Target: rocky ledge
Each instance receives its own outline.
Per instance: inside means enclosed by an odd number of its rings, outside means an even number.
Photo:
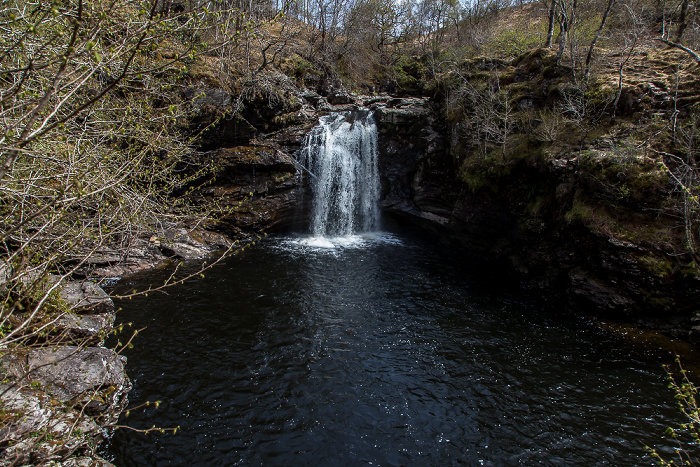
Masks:
[[[64,466],[98,465],[107,466],[112,465],[95,456],[94,449],[106,436],[105,429],[113,425],[126,405],[131,384],[125,372],[126,359],[113,350],[104,347],[104,339],[112,329],[115,317],[115,309],[112,301],[102,289],[92,282],[84,281],[59,284],[60,296],[69,309],[43,323],[46,332],[38,334],[54,344],[48,346],[38,336],[28,345],[6,348],[0,360],[0,398],[4,408],[0,429],[0,465],[45,465],[62,462]],[[57,278],[50,278],[49,283],[56,283]]]
[[[97,278],[116,278],[152,268],[165,261],[172,260],[186,260],[206,258],[219,251],[224,251],[233,245],[233,240],[221,233],[202,229],[189,229],[173,227],[132,239],[130,244],[120,249],[105,249],[98,251],[87,259],[79,258],[74,261],[82,261],[82,265],[76,269],[75,276]],[[65,264],[71,266],[71,260]]]

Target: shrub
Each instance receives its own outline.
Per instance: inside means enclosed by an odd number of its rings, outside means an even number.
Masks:
[[[700,465],[700,408],[697,400],[698,388],[691,380],[687,371],[683,367],[678,356],[676,357],[677,370],[674,372],[669,365],[664,365],[668,381],[668,386],[673,392],[684,421],[675,427],[668,427],[665,432],[677,442],[676,453],[677,459],[665,459],[655,448],[647,446],[646,450],[658,464],[663,466],[680,465]]]

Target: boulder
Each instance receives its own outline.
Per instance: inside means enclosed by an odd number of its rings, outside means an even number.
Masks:
[[[63,459],[80,447],[88,444],[95,438],[101,436],[100,427],[90,418],[56,401],[49,395],[40,390],[17,386],[0,385],[0,400],[3,406],[3,426],[0,430],[0,446],[5,447],[0,454],[0,466],[33,464],[38,465]]]
[[[58,333],[64,335],[70,342],[92,345],[101,345],[107,335],[112,329],[115,319],[115,313],[102,313],[104,314],[84,315],[66,314],[57,321],[54,326],[54,330]]]
[[[69,282],[60,290],[60,295],[69,305],[72,312],[84,314],[95,314],[114,313],[115,308],[111,299],[104,291],[104,290],[92,282],[88,281],[82,281],[80,282]]]
[[[4,382],[0,387],[0,405],[3,409],[3,422],[0,426],[0,467],[12,465],[49,465],[110,467],[111,464],[98,457],[81,457],[65,460],[69,456],[84,448],[88,448],[103,440],[103,425],[115,422],[120,412],[126,404],[126,394],[131,385],[124,372],[123,359],[114,352],[103,348],[68,347],[35,349],[27,355],[23,352],[8,352],[0,357],[0,376]]]
[[[321,101],[326,99],[313,90],[308,89],[302,92],[301,92],[299,96],[313,106],[317,107]]]
[[[97,277],[114,278],[153,267],[165,259],[160,249],[147,238],[133,238],[125,248],[117,250],[106,249],[96,252],[87,259],[80,257],[74,258],[70,261],[77,262],[79,261],[83,263],[75,272],[86,277]]]
[[[327,100],[332,105],[339,105],[350,104],[354,103],[352,96],[351,96],[346,93],[342,92],[335,92],[328,95]]]
[[[85,414],[103,416],[108,420],[116,418],[127,402],[127,393],[132,388],[124,368],[125,358],[109,349],[96,347],[90,348],[82,348],[74,346],[65,346],[56,348],[41,348],[30,351],[28,358],[29,379],[39,385],[62,402],[74,402],[85,407]]]
[[[216,250],[223,250],[229,248],[233,243],[228,237],[218,232],[197,229],[188,232],[190,238],[202,244],[206,245],[209,249]]]
[[[205,245],[195,240],[191,237],[186,229],[169,229],[164,232],[164,237],[160,242],[160,249],[166,256],[184,259],[198,259],[207,256],[211,250]]]

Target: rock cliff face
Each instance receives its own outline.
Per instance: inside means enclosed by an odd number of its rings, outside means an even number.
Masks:
[[[208,174],[196,180],[195,199],[202,205],[213,207],[215,216],[219,221],[216,229],[233,238],[243,238],[262,231],[274,231],[286,229],[303,230],[307,224],[305,204],[309,201],[303,179],[303,172],[295,160],[304,143],[307,133],[318,123],[319,117],[329,112],[369,108],[375,110],[379,119],[390,122],[405,132],[405,125],[412,125],[416,134],[431,133],[415,139],[415,144],[395,149],[404,156],[405,165],[397,164],[383,167],[387,174],[384,188],[403,190],[409,173],[418,166],[412,155],[422,152],[442,150],[442,137],[435,129],[435,125],[421,121],[421,117],[432,119],[434,114],[427,107],[427,100],[422,98],[397,99],[387,95],[377,96],[356,96],[341,92],[329,92],[324,96],[310,90],[287,90],[284,98],[271,100],[260,97],[244,102],[244,108],[236,118],[227,117],[233,100],[217,89],[197,88],[186,93],[191,98],[195,115],[192,120],[193,132],[208,128],[202,137],[201,151],[196,165],[197,169],[208,168]],[[427,191],[417,198],[404,193],[389,193],[384,204],[389,207],[393,200],[398,203],[432,204],[435,209],[445,203],[433,195],[439,194],[433,190],[432,194]],[[424,187],[414,185],[413,190],[423,191]],[[420,208],[406,206],[419,214]],[[427,170],[445,170],[441,167]]]
[[[306,134],[316,123],[322,108],[331,108],[326,100],[315,93],[293,89],[287,91],[280,97],[256,96],[245,101],[241,110],[235,117],[231,117],[233,98],[220,89],[195,87],[185,92],[185,97],[190,98],[193,110],[190,132],[195,133],[203,132],[200,139],[200,151],[194,168],[205,172],[193,185],[195,202],[211,209],[213,217],[218,220],[215,229],[234,239],[246,238],[264,231],[275,231],[295,224],[300,194],[301,177],[294,156],[301,146]]]
[[[273,231],[293,222],[297,196],[296,191],[299,182],[295,162],[291,155],[283,151],[278,143],[268,141],[249,145],[229,148],[221,148],[207,155],[208,160],[216,166],[211,182],[197,192],[199,202],[218,207],[220,211],[216,214],[221,223],[221,230],[233,238],[237,238],[248,233],[263,231]]]
[[[402,214],[449,237],[467,253],[496,267],[517,271],[527,284],[585,314],[601,315],[639,322],[679,337],[697,340],[695,299],[700,285],[695,276],[684,274],[679,264],[667,267],[674,258],[660,246],[647,242],[625,241],[572,220],[572,211],[576,209],[575,193],[586,178],[581,169],[572,164],[562,166],[554,161],[526,161],[514,165],[504,174],[497,176],[488,189],[472,189],[460,176],[460,161],[450,150],[460,143],[454,140],[456,132],[445,123],[444,108],[430,100],[409,99],[394,101],[377,109],[380,138],[382,184],[384,209]]]
[[[695,313],[694,297],[699,288],[695,276],[682,273],[680,264],[661,246],[648,241],[631,241],[607,232],[602,212],[588,213],[588,223],[579,221],[579,193],[598,189],[589,185],[596,176],[577,160],[562,153],[546,157],[524,157],[501,167],[501,171],[464,173],[464,131],[458,119],[448,119],[444,98],[396,98],[387,95],[359,96],[331,92],[325,97],[310,91],[287,91],[286,98],[274,102],[260,98],[247,102],[243,112],[232,121],[226,117],[210,127],[212,136],[203,147],[200,164],[214,167],[209,177],[196,192],[200,203],[216,207],[221,222],[216,229],[238,239],[254,232],[304,228],[304,179],[294,159],[308,132],[325,112],[365,108],[374,110],[379,129],[382,208],[450,237],[467,252],[494,267],[517,271],[529,285],[588,314],[603,314],[629,320],[637,320],[685,337],[693,337]],[[191,92],[200,116],[193,121],[209,125],[226,112],[231,99],[216,89]],[[551,97],[528,93],[521,107],[526,111]],[[515,82],[521,81],[524,63],[514,69]],[[533,142],[526,139],[523,147],[525,152]],[[603,228],[591,228],[591,219]],[[646,222],[643,215],[636,222]]]
[[[380,161],[380,171],[382,178],[382,204],[384,208],[405,213],[444,225],[448,224],[455,198],[450,198],[449,193],[457,188],[453,165],[446,155],[445,125],[441,122],[435,105],[430,103],[428,99],[408,98],[390,100],[384,104],[374,105],[379,128],[381,156]]]

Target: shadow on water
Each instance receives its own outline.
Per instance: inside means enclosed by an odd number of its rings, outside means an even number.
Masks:
[[[161,294],[121,302],[118,320],[146,328],[126,353],[134,388],[130,397],[133,404],[162,399],[161,409],[135,413],[121,421],[137,428],[182,426],[178,435],[143,435],[123,429],[115,433],[103,453],[118,466],[165,465],[582,465],[637,465],[644,462],[643,445],[660,443],[664,429],[677,418],[657,356],[634,350],[618,337],[555,308],[493,274],[486,274],[452,249],[403,231],[329,239],[325,245],[298,235],[270,238],[208,272],[204,279],[195,280]],[[124,280],[118,287],[130,290],[162,277],[168,271],[154,271]]]

